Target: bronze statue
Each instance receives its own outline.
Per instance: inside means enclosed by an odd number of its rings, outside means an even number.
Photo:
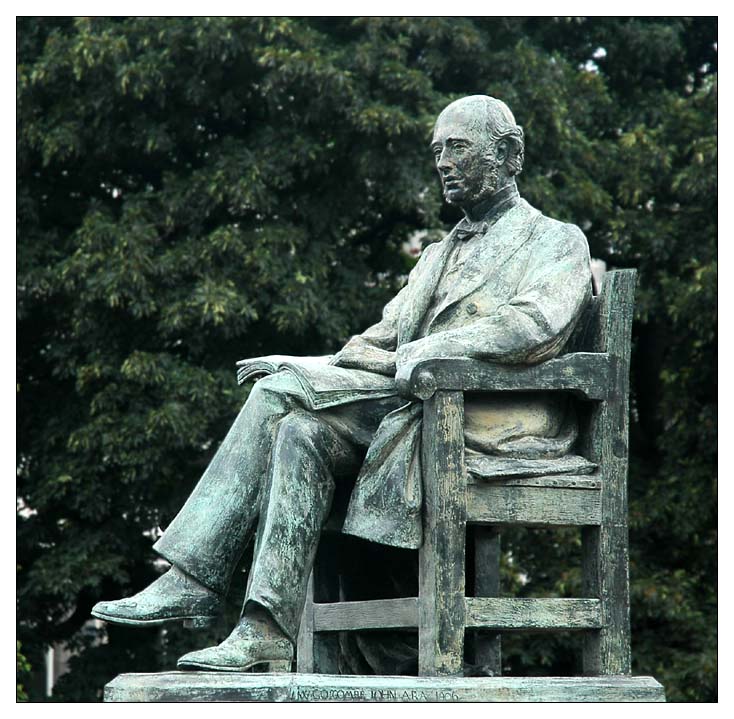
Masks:
[[[431,145],[446,201],[461,208],[465,216],[443,241],[428,246],[399,294],[385,307],[381,321],[354,338],[326,364],[280,363],[282,369],[258,382],[193,493],[154,549],[173,564],[168,572],[132,598],[96,604],[92,614],[107,621],[140,626],[183,620],[197,626],[217,617],[232,573],[253,531],[257,531],[254,557],[241,619],[229,637],[218,646],[190,653],[178,660],[179,667],[238,672],[263,662],[284,670],[291,662],[309,575],[336,483],[357,477],[343,531],[394,546],[416,548],[421,545],[420,401],[398,395],[395,374],[417,360],[436,357],[468,357],[510,364],[532,364],[561,354],[592,291],[587,240],[576,226],[548,219],[519,196],[515,178],[523,168],[524,135],[506,104],[486,96],[468,96],[449,105],[437,119]],[[466,451],[520,458],[559,457],[569,452],[578,433],[573,409],[561,393],[512,394],[466,399]],[[254,364],[242,361],[240,379],[251,376]]]

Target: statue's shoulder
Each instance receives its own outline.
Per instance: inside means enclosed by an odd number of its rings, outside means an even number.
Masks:
[[[555,219],[546,215],[523,200],[528,212],[528,222],[535,222],[535,236],[537,242],[551,242],[556,245],[563,245],[571,249],[588,252],[588,242],[584,233],[577,225]]]

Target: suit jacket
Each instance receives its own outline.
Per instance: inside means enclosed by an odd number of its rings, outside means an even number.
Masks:
[[[578,227],[548,218],[518,197],[477,242],[459,270],[458,278],[424,327],[436,286],[456,241],[457,227],[442,241],[428,246],[409,276],[408,283],[384,309],[381,321],[350,341],[339,355],[346,364],[377,370],[391,364],[432,357],[468,357],[502,363],[529,364],[544,361],[561,353],[592,292],[588,241]],[[344,531],[374,541],[401,547],[418,548],[422,542],[421,427],[422,403],[411,402],[385,416],[369,448],[350,500]],[[487,395],[465,403],[467,448],[485,452],[524,457],[559,456],[569,451],[575,437],[575,426],[558,394],[541,393],[528,396]]]

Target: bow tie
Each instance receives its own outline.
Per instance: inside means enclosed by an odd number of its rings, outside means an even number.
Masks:
[[[465,216],[454,231],[455,238],[461,241],[466,241],[476,236],[486,234],[490,227],[496,223],[500,217],[513,207],[518,204],[520,197],[516,187],[512,186],[507,186],[498,192],[492,200],[493,207],[480,221],[471,221]]]
[[[476,236],[485,234],[489,228],[489,223],[485,221],[480,222],[465,223],[458,227],[455,232],[455,237],[461,241],[466,241]]]

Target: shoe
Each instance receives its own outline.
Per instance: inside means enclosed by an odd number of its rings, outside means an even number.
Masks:
[[[117,600],[97,603],[92,610],[92,616],[113,623],[131,626],[153,626],[176,621],[183,621],[185,627],[194,628],[209,626],[217,620],[222,608],[222,597],[200,584],[172,566],[169,571],[133,597]]]
[[[177,663],[178,668],[217,671],[242,672],[259,664],[268,664],[270,672],[289,672],[293,661],[293,645],[284,635],[262,623],[244,617],[226,640],[217,646],[191,652],[181,657]]]

